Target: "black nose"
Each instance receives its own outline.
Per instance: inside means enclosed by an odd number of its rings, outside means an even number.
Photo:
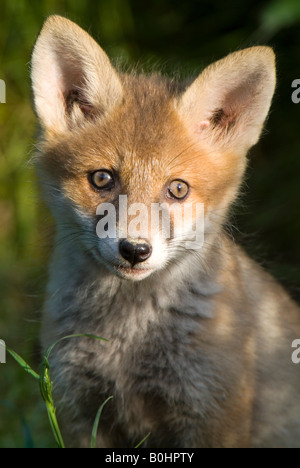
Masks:
[[[119,251],[123,258],[128,261],[133,266],[138,263],[142,262],[148,259],[152,253],[152,249],[150,245],[143,240],[131,241],[125,239],[120,242],[119,247]]]

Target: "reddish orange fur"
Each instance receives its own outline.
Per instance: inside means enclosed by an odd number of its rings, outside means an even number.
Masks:
[[[123,193],[128,194],[128,203],[141,202],[147,204],[160,202],[164,200],[163,188],[172,180],[179,178],[187,180],[191,188],[191,193],[188,199],[189,203],[203,202],[206,210],[227,207],[234,199],[242,179],[246,161],[237,154],[217,151],[207,145],[202,145],[186,129],[173,107],[172,103],[173,97],[162,78],[150,77],[143,76],[124,79],[124,85],[128,86],[124,103],[105,121],[100,117],[90,124],[62,136],[51,133],[42,145],[41,150],[44,154],[40,162],[46,173],[56,180],[60,180],[67,196],[88,213],[94,215],[100,201],[112,201],[109,195],[100,198],[99,193],[92,191],[87,179],[87,173],[100,169],[108,169],[119,173]],[[147,105],[143,105],[144,95],[147,95]]]

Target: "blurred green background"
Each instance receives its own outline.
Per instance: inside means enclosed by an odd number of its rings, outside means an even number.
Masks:
[[[252,150],[243,197],[236,209],[233,219],[235,237],[287,287],[296,299],[300,300],[299,277],[300,250],[299,246],[300,228],[300,107],[291,102],[292,81],[300,78],[300,0],[239,1],[159,0],[144,2],[136,0],[1,0],[0,25],[0,79],[5,80],[7,87],[7,103],[0,106],[0,337],[37,369],[40,362],[38,336],[40,313],[46,278],[46,267],[52,230],[50,217],[45,209],[38,201],[39,196],[33,168],[28,163],[32,154],[37,122],[31,109],[30,74],[29,64],[32,47],[44,20],[49,15],[55,13],[69,17],[91,33],[113,59],[125,64],[140,63],[146,71],[154,67],[169,73],[177,73],[182,77],[200,72],[205,65],[237,49],[258,44],[268,44],[275,48],[278,65],[278,86],[266,132],[261,142]],[[36,383],[9,356],[6,365],[0,363],[0,447],[50,447],[54,446],[46,415]]]

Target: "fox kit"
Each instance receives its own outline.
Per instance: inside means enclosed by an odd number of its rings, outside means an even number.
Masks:
[[[300,311],[287,293],[226,234],[224,227],[229,209],[237,196],[247,163],[246,153],[258,140],[268,113],[275,86],[274,52],[269,47],[253,47],[233,53],[208,67],[193,82],[181,84],[154,74],[122,73],[114,68],[105,53],[87,33],[66,18],[53,16],[48,18],[37,40],[32,57],[32,79],[35,109],[40,122],[41,130],[36,160],[39,176],[47,201],[56,221],[56,235],[43,318],[42,342],[45,349],[56,340],[69,334],[93,334],[106,338],[105,342],[82,337],[62,341],[52,352],[51,369],[60,420],[68,446],[88,447],[96,414],[104,400],[112,395],[103,412],[97,442],[98,447],[132,447],[150,433],[144,447],[194,448],[199,447],[300,447],[300,368],[292,362],[292,341],[300,337]],[[162,218],[153,230],[149,228],[152,205],[163,207],[160,213],[169,214],[170,236],[164,236]],[[200,216],[203,221],[203,243],[187,244]],[[173,206],[186,207],[192,207],[181,227],[177,227]],[[137,221],[131,208],[135,203],[144,208],[149,222]],[[125,227],[136,220],[135,234]],[[115,224],[111,230],[110,206]]]

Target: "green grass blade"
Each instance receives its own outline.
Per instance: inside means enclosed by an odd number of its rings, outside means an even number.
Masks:
[[[40,377],[29,365],[29,364],[24,361],[25,360],[14,351],[7,347],[8,348],[6,348],[9,353],[18,363],[23,369],[24,370],[31,375],[37,380],[41,379],[40,378]]]
[[[50,379],[50,369],[48,361],[46,357],[44,357],[43,361],[41,366],[39,383],[40,387],[40,390],[43,400],[53,406],[52,391],[52,383]]]
[[[103,409],[108,402],[110,400],[114,397],[113,396],[109,396],[100,407],[98,411],[94,422],[93,429],[92,433],[91,444],[90,448],[95,448],[96,446],[96,440],[98,429],[100,419]]]
[[[40,387],[40,391],[43,399],[46,404],[47,412],[53,434],[55,439],[57,443],[60,448],[65,448],[65,447],[56,416],[56,410],[53,399],[52,394],[52,390],[53,384],[50,378],[50,367],[48,359],[54,347],[60,342],[69,338],[84,337],[95,339],[103,341],[109,341],[99,336],[88,334],[75,334],[73,335],[69,335],[62,338],[53,343],[47,350],[45,354],[42,362],[39,380]],[[98,425],[101,413],[104,406],[111,397],[102,405],[99,417],[97,421],[97,427],[99,426]],[[96,429],[97,434],[97,428]]]
[[[42,397],[46,405],[47,412],[53,434],[56,441],[60,448],[65,448],[57,420],[56,415],[56,410],[52,396],[52,390],[53,384],[50,378],[50,368],[48,359],[54,347],[60,342],[69,338],[84,337],[90,338],[103,341],[108,341],[107,339],[91,334],[76,334],[72,335],[69,335],[62,338],[53,343],[47,350],[42,362],[40,373],[40,376],[31,368],[25,360],[14,351],[7,347],[6,349],[9,353],[25,371],[31,375],[37,380],[39,381],[40,391]],[[114,397],[111,396],[102,404],[98,411],[94,425],[93,430],[91,446],[95,446],[98,427],[101,414],[104,407],[109,400]]]
[[[45,357],[48,358],[49,358],[50,354],[55,346],[60,342],[67,339],[71,338],[82,337],[86,337],[107,342],[108,340],[104,338],[95,335],[89,334],[73,334],[75,335],[71,335],[65,336],[62,338],[58,340],[51,345],[46,352]]]
[[[150,431],[141,441],[142,442],[138,442],[140,443],[138,444],[133,448],[139,448],[146,440],[150,435],[151,433]]]
[[[59,448],[65,448],[65,446],[56,417],[56,411],[54,407],[54,406],[47,402],[46,403],[47,412],[53,435]]]
[[[48,360],[45,355],[41,366],[40,377],[39,382],[41,395],[46,405],[47,412],[52,432],[56,442],[59,448],[65,448],[64,442],[62,437],[56,416],[56,410],[52,396],[52,390],[53,384],[50,378],[50,368]]]

